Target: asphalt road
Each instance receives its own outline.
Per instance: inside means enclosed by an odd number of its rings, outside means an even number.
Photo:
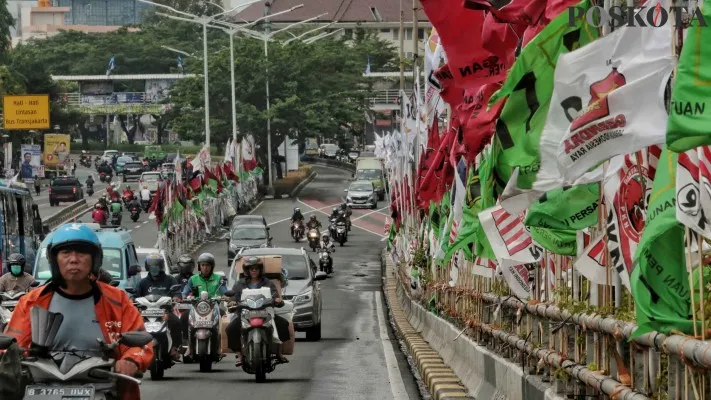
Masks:
[[[98,174],[94,168],[85,168],[77,165],[76,175],[84,187],[85,195],[85,199],[89,205],[94,204],[99,198],[105,194],[106,185],[98,180]],[[48,189],[46,186],[42,186],[39,197],[35,194],[33,186],[30,186],[34,202],[38,207],[41,217],[45,219],[60,211],[73,203],[69,202],[62,202],[57,206],[50,206],[49,201]],[[85,182],[89,175],[93,175],[95,182],[94,187],[95,193],[91,196],[87,196]]]
[[[256,384],[253,377],[234,367],[234,358],[231,354],[216,365],[211,373],[200,373],[197,364],[178,364],[166,371],[166,380],[158,382],[151,381],[148,374],[141,387],[143,400],[208,398],[213,399],[239,398],[262,399],[419,399],[420,395],[416,384],[387,320],[387,310],[381,295],[380,254],[384,244],[383,228],[387,210],[354,210],[352,230],[344,247],[338,247],[334,255],[335,271],[329,279],[322,281],[323,307],[322,339],[317,342],[305,342],[303,333],[298,333],[294,355],[288,356],[290,363],[278,366],[276,370],[267,376],[267,383]],[[289,220],[293,207],[299,206],[307,218],[314,212],[324,224],[332,207],[340,203],[351,173],[327,167],[314,167],[319,176],[305,188],[297,199],[284,199],[264,201],[251,213],[264,215],[271,227],[274,246],[301,247],[303,243],[296,244],[289,236]],[[130,229],[137,246],[154,247],[157,235],[155,221],[147,221],[144,215],[138,224],[123,224]],[[218,270],[227,271],[227,242],[219,238],[202,246],[196,253],[212,252],[217,260]]]

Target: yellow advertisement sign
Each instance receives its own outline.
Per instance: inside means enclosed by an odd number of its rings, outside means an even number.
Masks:
[[[3,98],[3,117],[5,130],[19,130],[50,129],[49,95],[5,95]]]
[[[69,159],[70,149],[70,135],[60,134],[46,134],[44,137],[44,150],[43,155],[45,166],[48,167],[63,165]]]

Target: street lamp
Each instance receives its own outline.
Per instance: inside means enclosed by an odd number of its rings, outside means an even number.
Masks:
[[[198,16],[185,12],[177,10],[175,8],[147,0],[137,0],[143,3],[149,4],[169,10],[178,14],[185,16],[189,18],[183,18],[171,15],[160,13],[155,13],[172,19],[201,24],[203,28],[203,54],[204,94],[205,126],[205,142],[209,152],[210,146],[210,125],[209,102],[208,67],[207,38],[207,27],[210,22],[221,16],[232,12],[239,8],[261,1],[262,0],[253,0],[229,10],[210,16]]]

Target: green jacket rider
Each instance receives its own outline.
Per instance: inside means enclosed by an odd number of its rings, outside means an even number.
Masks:
[[[222,276],[213,273],[215,265],[215,259],[213,255],[209,253],[203,253],[197,258],[198,269],[199,273],[192,276],[187,282],[182,291],[182,296],[186,297],[191,294],[195,297],[199,297],[202,291],[207,291],[210,298],[216,297],[218,294],[223,295],[227,290]]]

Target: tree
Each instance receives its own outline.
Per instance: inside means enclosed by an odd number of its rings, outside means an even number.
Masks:
[[[9,51],[12,42],[11,33],[11,29],[14,25],[14,20],[9,10],[7,0],[0,0],[0,53],[4,59],[5,54]]]
[[[127,137],[129,144],[134,144],[135,140],[135,136],[138,129],[140,125],[140,115],[136,114],[131,114],[130,116],[118,115],[120,125]]]

